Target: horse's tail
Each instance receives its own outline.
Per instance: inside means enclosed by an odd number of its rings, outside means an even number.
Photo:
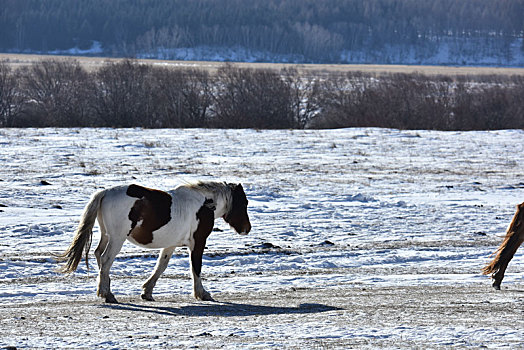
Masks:
[[[499,270],[507,265],[514,255],[519,246],[524,240],[524,203],[517,206],[517,210],[509,226],[508,227],[506,235],[503,241],[495,253],[494,252],[495,257],[489,264],[482,269],[482,273],[485,275],[490,274],[496,274]]]
[[[95,223],[100,205],[106,191],[102,190],[94,194],[85,208],[78,227],[75,233],[74,239],[68,249],[62,254],[58,256],[59,260],[65,261],[64,266],[59,271],[63,273],[68,273],[76,270],[82,257],[82,252],[85,251],[85,255],[86,267],[89,268],[88,261],[88,255],[92,240],[92,230]]]

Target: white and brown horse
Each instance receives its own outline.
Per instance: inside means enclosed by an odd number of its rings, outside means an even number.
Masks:
[[[72,243],[61,257],[66,262],[61,271],[72,272],[76,270],[84,252],[87,267],[93,227],[97,218],[101,233],[101,238],[95,254],[99,269],[97,294],[110,304],[118,302],[110,290],[109,270],[126,239],[141,247],[162,249],[153,273],[142,287],[143,291],[141,297],[146,300],[153,300],[152,291],[158,279],[166,268],[175,248],[185,246],[190,249],[190,267],[193,280],[193,296],[201,300],[213,300],[210,294],[203,288],[200,277],[202,264],[202,257],[207,238],[212,231],[215,218],[221,217],[240,234],[247,234],[252,229],[247,212],[248,202],[242,185],[216,182],[200,182],[195,184],[179,186],[173,190],[166,192],[135,185],[113,187],[96,193],[91,198],[85,209]]]
[[[500,290],[500,286],[503,279],[505,271],[510,261],[519,247],[524,241],[524,203],[517,205],[517,210],[507,230],[505,238],[495,253],[496,255],[494,259],[482,270],[483,274],[492,274],[493,281],[493,287],[498,290]]]

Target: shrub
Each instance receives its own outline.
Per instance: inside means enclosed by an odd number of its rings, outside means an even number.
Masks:
[[[0,61],[0,127],[10,127],[15,125],[16,120],[19,115],[22,104],[22,101],[19,94],[17,93],[19,89],[18,80],[10,66],[4,61]]]
[[[127,59],[106,63],[96,71],[88,72],[75,60],[46,60],[14,72],[7,62],[0,62],[0,126],[67,127],[84,126],[135,127],[172,127],[258,128],[263,129],[298,128],[381,127],[405,129],[477,130],[524,128],[524,76],[426,76],[418,74],[364,74],[356,72],[331,74],[323,72],[305,73],[292,69],[277,70],[240,68],[229,64],[223,65],[214,75],[205,70],[160,68]]]
[[[275,71],[264,69],[257,70],[237,68],[227,65],[219,69],[217,74],[218,84],[214,97],[213,109],[214,115],[214,125],[223,128],[253,128],[268,129],[291,128],[295,127],[293,104],[292,100],[293,92],[288,83]]]
[[[151,66],[143,64],[140,64],[136,61],[126,59],[118,62],[109,62],[96,72],[96,79],[97,87],[94,100],[94,106],[100,123],[105,126],[118,127],[158,127],[156,120],[152,120],[154,109],[152,91]]]
[[[21,69],[19,73],[21,85],[21,94],[25,102],[21,119],[14,124],[20,126],[60,126],[64,127],[77,126],[88,126],[93,124],[92,115],[92,95],[94,86],[90,75],[75,60],[46,60],[34,64],[27,68]]]
[[[208,127],[210,121],[209,108],[212,102],[212,89],[213,83],[208,72],[190,69],[186,70],[179,69],[155,68],[152,75],[153,83],[153,102],[157,116],[155,118],[162,127],[179,128]]]

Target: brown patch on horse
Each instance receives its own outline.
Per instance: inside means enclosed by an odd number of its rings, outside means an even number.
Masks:
[[[239,233],[247,233],[251,230],[251,226],[248,215],[247,211],[248,201],[245,193],[243,188],[241,184],[230,184],[232,191],[232,204],[230,209],[228,213],[224,216],[224,220],[231,226]]]
[[[506,235],[503,241],[495,253],[496,255],[492,262],[483,268],[482,272],[486,275],[491,273],[494,280],[493,286],[499,290],[507,266],[520,245],[524,242],[524,203],[517,205],[517,210],[509,226],[508,227]]]
[[[193,234],[193,238],[195,243],[191,256],[192,264],[194,272],[199,277],[201,273],[202,262],[202,258],[203,252],[205,248],[206,241],[208,237],[212,231],[214,224],[214,213],[215,207],[212,199],[206,199],[202,206],[196,214],[197,219],[200,221],[196,230]]]
[[[131,229],[128,234],[134,238],[138,243],[146,245],[153,241],[153,232],[165,225],[171,220],[171,208],[172,200],[171,195],[165,192],[136,185],[130,185],[125,193],[131,197],[140,198],[135,202],[128,215],[129,220],[131,220]]]

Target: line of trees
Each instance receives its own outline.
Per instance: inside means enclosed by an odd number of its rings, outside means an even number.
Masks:
[[[46,60],[15,70],[5,61],[0,63],[0,127],[116,127],[183,128],[203,127],[220,128],[258,128],[263,129],[296,128],[383,127],[405,129],[475,130],[524,128],[524,76],[428,76],[417,74],[364,74],[356,72],[327,74],[320,72],[306,74],[290,68],[279,70],[242,68],[225,63],[217,72],[196,69],[158,67],[127,59],[105,63],[98,70],[86,71],[76,60]]]
[[[14,71],[6,61],[0,63],[0,127],[43,127],[47,126],[66,127],[87,127],[91,126],[112,127],[181,128],[204,127],[237,128],[303,128],[310,119],[307,92],[301,89],[301,78],[295,70],[288,70],[280,72],[269,70],[240,69],[226,64],[213,74],[203,70],[181,68],[177,69],[141,64],[133,60],[126,59],[118,62],[107,62],[97,71],[87,72],[76,60],[44,60]]]
[[[161,55],[170,59],[170,50],[178,48],[218,47],[233,48],[238,47],[292,57],[303,62],[339,62],[344,52],[365,52],[370,54],[365,57],[387,63],[387,51],[395,47],[398,58],[413,51],[421,60],[438,52],[445,43],[455,56],[474,57],[477,53],[502,57],[501,61],[511,62],[511,48],[524,34],[524,0],[434,0],[430,1],[396,0],[164,0],[147,1],[127,0],[1,0],[0,12],[0,50],[15,52],[50,52],[72,48],[89,49],[94,41],[101,42],[103,54],[120,57],[134,57],[140,54]]]
[[[345,76],[332,76],[328,79],[319,83],[321,93],[315,96],[317,105],[321,107],[319,115],[308,125],[313,128],[362,127],[385,127],[401,129],[469,130],[524,129],[524,77],[492,75],[482,76],[426,76],[415,73],[411,74],[392,74],[376,77],[350,73]]]

